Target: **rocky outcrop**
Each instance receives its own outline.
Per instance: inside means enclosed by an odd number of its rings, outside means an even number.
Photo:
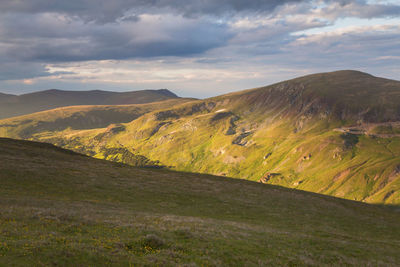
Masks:
[[[244,139],[252,134],[252,132],[245,132],[241,134],[235,138],[232,142],[232,144],[238,145],[241,146],[245,146],[248,142],[249,141],[245,140]]]
[[[126,127],[124,125],[120,124],[110,124],[112,125],[108,126],[106,131],[112,134],[117,134],[117,133],[125,131]]]
[[[156,120],[161,121],[161,120],[174,119],[178,119],[180,117],[177,113],[176,111],[172,110],[168,110],[164,111],[161,111],[154,114]]]
[[[239,120],[239,117],[237,116],[233,116],[230,120],[230,124],[228,129],[225,133],[225,135],[232,135],[236,134],[236,126],[235,122]]]
[[[150,134],[150,136],[152,136],[156,134],[160,129],[160,128],[164,126],[169,125],[172,123],[168,121],[169,122],[161,122],[156,125],[152,130]]]
[[[212,123],[229,117],[233,115],[232,112],[219,112],[217,113],[213,116],[211,117],[210,122]]]
[[[264,157],[264,160],[268,159],[272,154],[272,152],[269,152],[271,153],[267,153]]]
[[[262,183],[267,183],[274,177],[282,175],[279,173],[274,173],[268,172],[261,178],[260,178],[259,182]]]

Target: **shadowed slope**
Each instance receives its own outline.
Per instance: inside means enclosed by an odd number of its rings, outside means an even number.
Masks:
[[[192,264],[217,266],[228,265],[370,265],[395,266],[400,260],[399,256],[400,242],[399,213],[391,209],[263,184],[214,176],[158,170],[140,169],[90,158],[46,144],[6,139],[0,139],[0,229],[2,235],[0,264],[8,265],[43,264],[68,265],[129,264],[173,265]]]

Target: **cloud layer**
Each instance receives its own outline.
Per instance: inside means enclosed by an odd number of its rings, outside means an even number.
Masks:
[[[223,15],[241,12],[248,12],[253,13],[268,12],[285,3],[290,3],[301,2],[301,0],[255,0],[251,1],[243,0],[222,0],[218,1],[212,0],[193,1],[183,0],[115,0],[111,1],[107,0],[71,0],[67,1],[59,0],[23,0],[19,1],[11,0],[4,0],[0,2],[0,12],[7,13],[11,12],[16,13],[35,14],[42,13],[56,13],[74,17],[78,17],[86,21],[95,21],[99,23],[115,22],[115,21],[133,17],[132,14],[155,13],[171,13],[180,14],[186,16],[213,15]]]
[[[71,0],[67,1],[33,0],[18,1],[2,0],[0,6],[0,90],[11,92],[25,83],[31,85],[28,90],[46,86],[59,87],[65,86],[106,88],[116,84],[122,89],[157,87],[187,88],[186,95],[204,96],[262,84],[311,72],[355,68],[400,79],[396,74],[400,60],[400,5],[384,1],[343,0],[339,1],[327,0],[263,0],[249,1],[245,0],[199,1],[169,0]]]

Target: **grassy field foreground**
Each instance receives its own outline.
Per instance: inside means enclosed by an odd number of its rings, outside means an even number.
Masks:
[[[206,175],[137,168],[87,157],[46,144],[0,138],[0,266],[55,265],[87,266],[92,265],[185,265],[189,266],[254,265],[278,265],[295,266],[299,265],[332,266],[356,265],[361,266],[397,266],[400,262],[400,208],[376,206],[290,189],[241,180]]]

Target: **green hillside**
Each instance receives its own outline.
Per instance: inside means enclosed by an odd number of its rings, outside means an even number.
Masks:
[[[145,114],[159,109],[171,107],[175,105],[191,101],[193,99],[179,98],[167,100],[159,102],[155,102],[144,104],[118,105],[102,105],[72,106],[59,108],[21,116],[2,120],[0,126],[0,134],[3,136],[14,136],[20,138],[29,138],[38,133],[45,133],[59,132],[67,129],[74,130],[84,130],[98,128],[107,127],[111,124],[117,124],[130,122]]]
[[[19,122],[0,121],[0,134],[7,137],[45,141],[99,158],[133,164],[132,155],[141,155],[153,165],[166,166],[174,170],[205,173],[240,178],[325,194],[349,199],[374,203],[400,204],[400,82],[376,77],[356,71],[340,71],[307,76],[269,86],[176,105],[149,112],[128,123],[121,124],[115,132],[111,130],[114,126],[81,130],[67,129],[60,131],[34,131],[29,135],[23,135],[25,127]]]
[[[143,169],[91,158],[47,144],[7,139],[0,139],[0,266],[53,265],[74,266],[78,263],[83,266],[111,265],[124,266],[134,265],[191,266],[272,266],[396,266],[400,261],[400,232],[398,208],[376,206],[265,184],[208,175],[176,172],[165,170]]]
[[[49,90],[43,91],[20,95],[19,96],[0,93],[0,119],[23,115],[56,108],[61,107],[77,105],[115,105],[138,104],[154,102],[170,99],[178,98],[175,94],[166,89],[154,90],[146,90],[126,92],[113,92],[97,90],[89,91],[67,91],[53,89]]]

